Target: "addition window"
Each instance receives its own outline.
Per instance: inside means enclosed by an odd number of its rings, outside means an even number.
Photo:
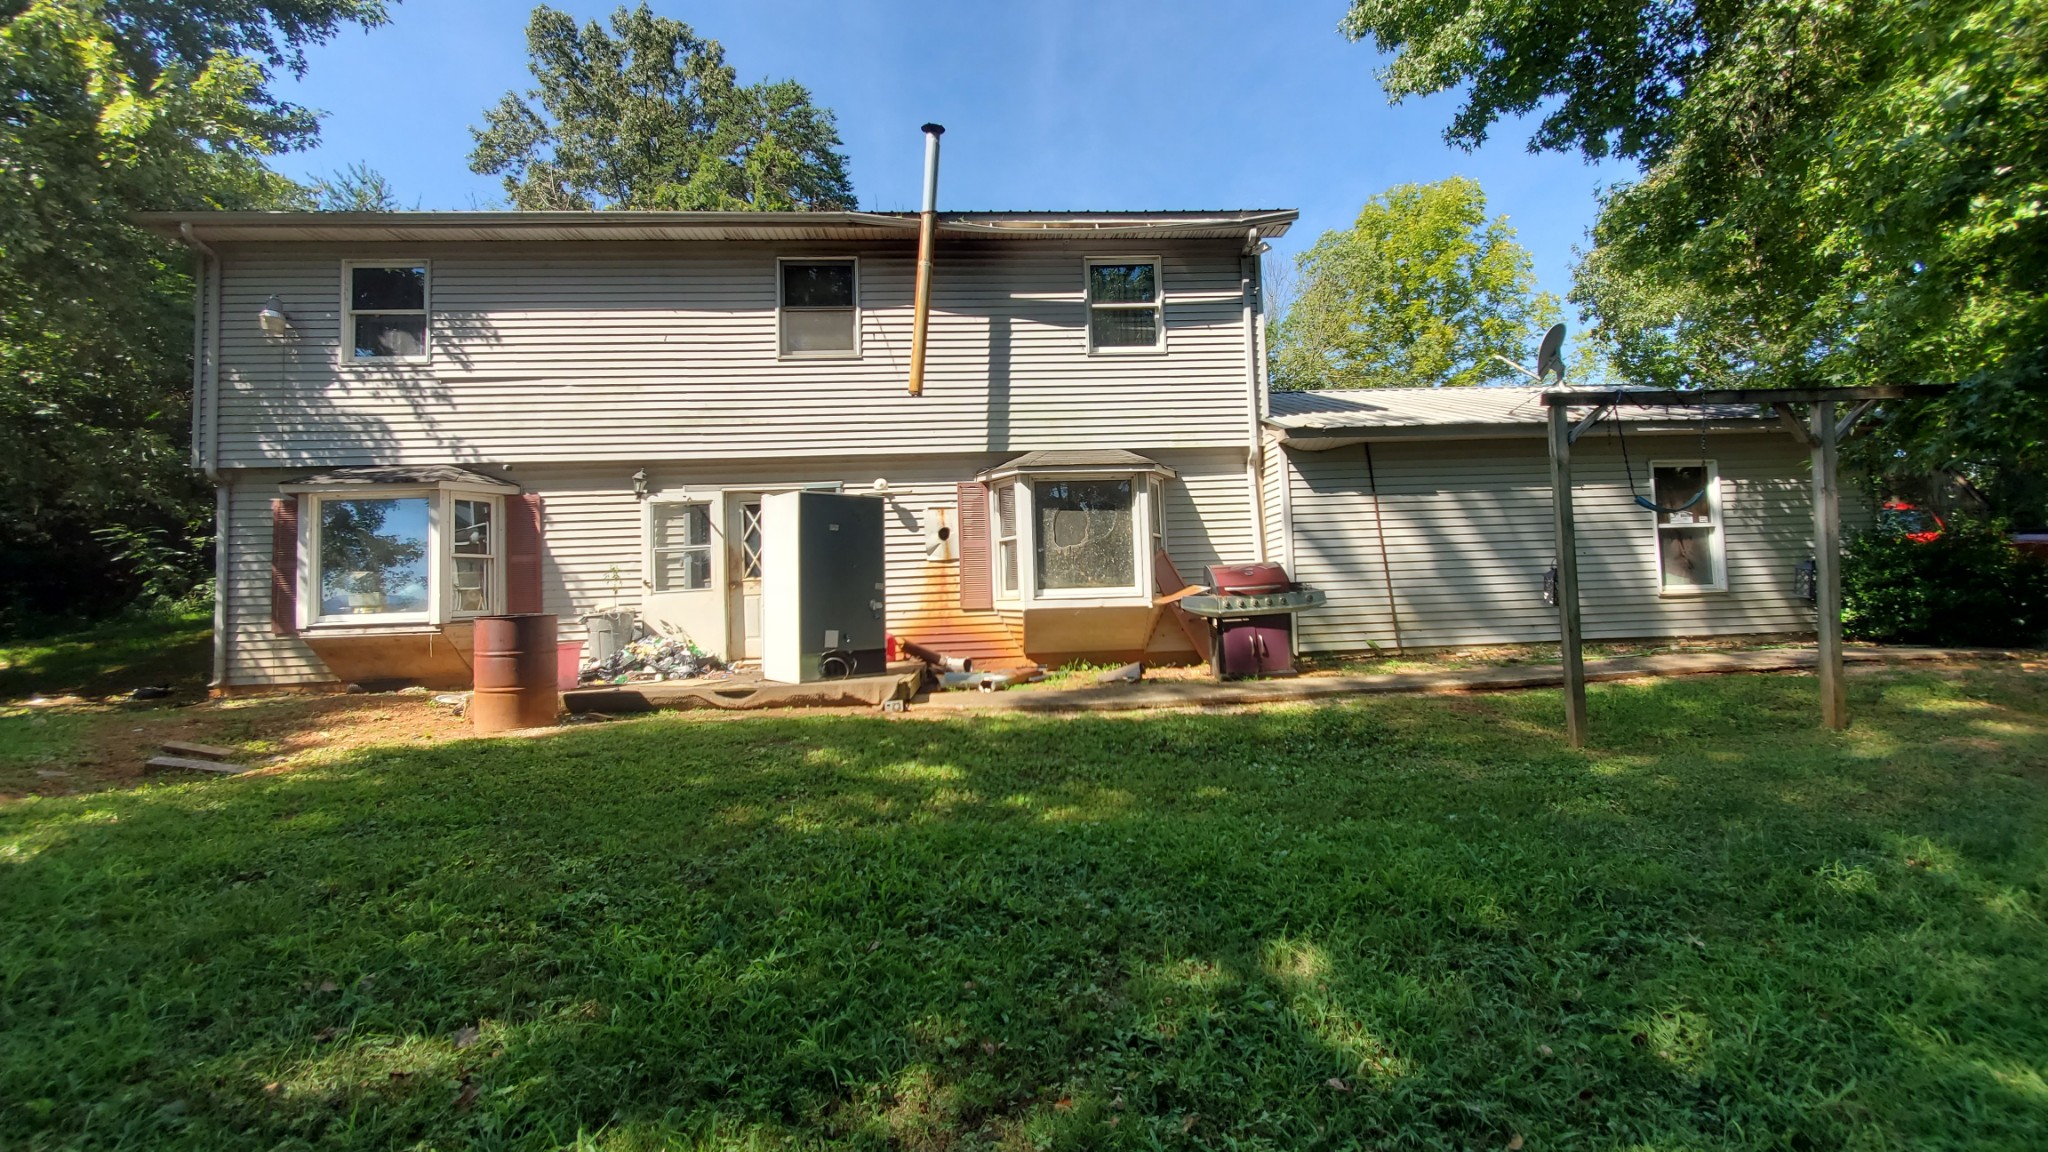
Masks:
[[[832,259],[781,259],[778,264],[779,352],[784,357],[850,358],[859,356],[858,287],[857,261],[851,258]]]
[[[1165,343],[1161,263],[1156,257],[1137,258],[1088,258],[1085,262],[1089,352],[1123,354],[1164,351]]]
[[[1167,538],[1165,520],[1165,487],[1162,481],[1155,479],[1149,480],[1147,486],[1149,509],[1148,513],[1150,528],[1151,555],[1156,556],[1167,549]]]
[[[1014,598],[1020,594],[1018,487],[1014,482],[1003,482],[996,486],[994,492],[996,540],[996,592],[999,597]]]
[[[1679,595],[1725,590],[1727,585],[1720,527],[1721,512],[1718,487],[1718,471],[1715,461],[1652,462],[1652,495],[1658,508],[1653,517],[1661,593]]]
[[[346,360],[357,362],[417,362],[429,359],[428,265],[422,262],[385,264],[344,263],[343,341]]]
[[[697,591],[710,588],[712,581],[712,537],[710,504],[705,502],[671,502],[652,505],[653,585],[656,592]]]
[[[1040,592],[1131,590],[1138,586],[1134,531],[1135,502],[1132,478],[1039,480],[1032,485],[1035,510],[1036,586]]]

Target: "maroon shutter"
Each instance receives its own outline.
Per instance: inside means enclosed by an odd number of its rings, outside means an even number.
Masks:
[[[994,608],[991,568],[987,487],[979,483],[959,483],[956,489],[959,561],[959,600],[961,609],[969,611],[986,611]]]
[[[543,610],[541,561],[542,555],[542,498],[536,492],[507,497],[505,542],[506,568],[506,613],[537,613]]]
[[[273,528],[273,551],[271,561],[271,619],[274,633],[292,636],[298,632],[297,573],[299,502],[297,496],[271,500]]]

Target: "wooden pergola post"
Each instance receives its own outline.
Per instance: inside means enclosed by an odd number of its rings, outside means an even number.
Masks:
[[[1812,404],[1809,417],[1811,439],[1818,657],[1818,671],[1823,725],[1830,730],[1843,730],[1847,725],[1843,646],[1839,502],[1836,403],[1831,400]]]
[[[1572,428],[1566,406],[1556,403],[1547,410],[1555,527],[1556,605],[1559,614],[1567,739],[1573,748],[1584,748],[1589,731],[1583,659],[1571,469]]]

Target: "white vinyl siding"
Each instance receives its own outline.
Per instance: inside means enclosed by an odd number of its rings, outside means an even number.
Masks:
[[[1161,252],[1169,355],[1126,357],[1087,354],[1081,244],[1051,241],[946,244],[935,281],[925,395],[906,395],[915,255],[905,246],[843,253],[859,256],[859,360],[784,359],[779,353],[777,257],[827,253],[762,243],[566,244],[446,244],[391,254],[431,260],[433,364],[341,363],[336,273],[340,260],[383,261],[377,246],[224,244],[220,462],[225,467],[301,467],[416,463],[742,460],[805,454],[844,458],[980,452],[1014,455],[1037,448],[1220,449],[1243,451],[1250,416],[1237,245],[1186,240]],[[274,292],[294,319],[291,340],[264,339],[253,315]]]
[[[932,507],[953,507],[957,485],[1009,457],[984,453],[949,456],[903,456],[850,463],[797,458],[647,466],[651,500],[785,486],[844,482],[847,492],[865,493],[876,478],[888,478],[890,508],[912,513],[886,517],[887,617],[889,631],[955,655],[1022,660],[1002,614],[959,611],[958,564],[927,561],[920,513]],[[612,603],[638,610],[646,593],[645,507],[631,491],[634,466],[582,464],[520,467],[503,474],[543,499],[542,610],[558,616],[563,640],[582,639],[581,614]],[[274,635],[270,625],[271,504],[279,483],[300,473],[269,470],[237,474],[231,507],[227,586],[229,685],[279,685],[331,682],[332,678],[300,637]],[[1239,452],[1144,451],[1179,472],[1167,488],[1169,550],[1180,572],[1197,576],[1205,564],[1249,561],[1253,550],[1252,516]],[[723,525],[714,517],[714,547],[726,545]]]
[[[1295,578],[1324,589],[1330,603],[1300,617],[1298,644],[1304,651],[1354,651],[1395,645],[1392,608],[1398,607],[1401,645],[1413,648],[1496,643],[1550,643],[1557,639],[1556,612],[1543,601],[1543,579],[1554,558],[1552,507],[1545,443],[1534,439],[1382,443],[1373,446],[1384,524],[1387,564],[1382,566],[1362,446],[1288,454],[1290,550]],[[1814,608],[1796,592],[1796,567],[1811,555],[1811,493],[1806,450],[1782,434],[1716,436],[1727,595],[1663,597],[1648,511],[1634,503],[1618,451],[1596,434],[1580,442],[1573,452],[1582,609],[1588,639],[1812,632]],[[1845,488],[1844,521],[1853,524],[1863,515],[1858,500]],[[1390,567],[1394,593],[1391,607],[1386,590]]]

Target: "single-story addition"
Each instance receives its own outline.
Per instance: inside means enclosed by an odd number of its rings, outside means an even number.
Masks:
[[[1309,653],[1557,641],[1559,623],[1545,585],[1555,561],[1551,480],[1540,388],[1272,392],[1266,411],[1263,510],[1275,559],[1327,594],[1328,604],[1299,616],[1296,645]],[[1746,407],[1610,414],[1572,449],[1584,627],[1589,640],[1812,633],[1816,620],[1801,568],[1813,556],[1809,452],[1770,413]],[[1868,517],[1867,500],[1844,493],[1844,523]]]

